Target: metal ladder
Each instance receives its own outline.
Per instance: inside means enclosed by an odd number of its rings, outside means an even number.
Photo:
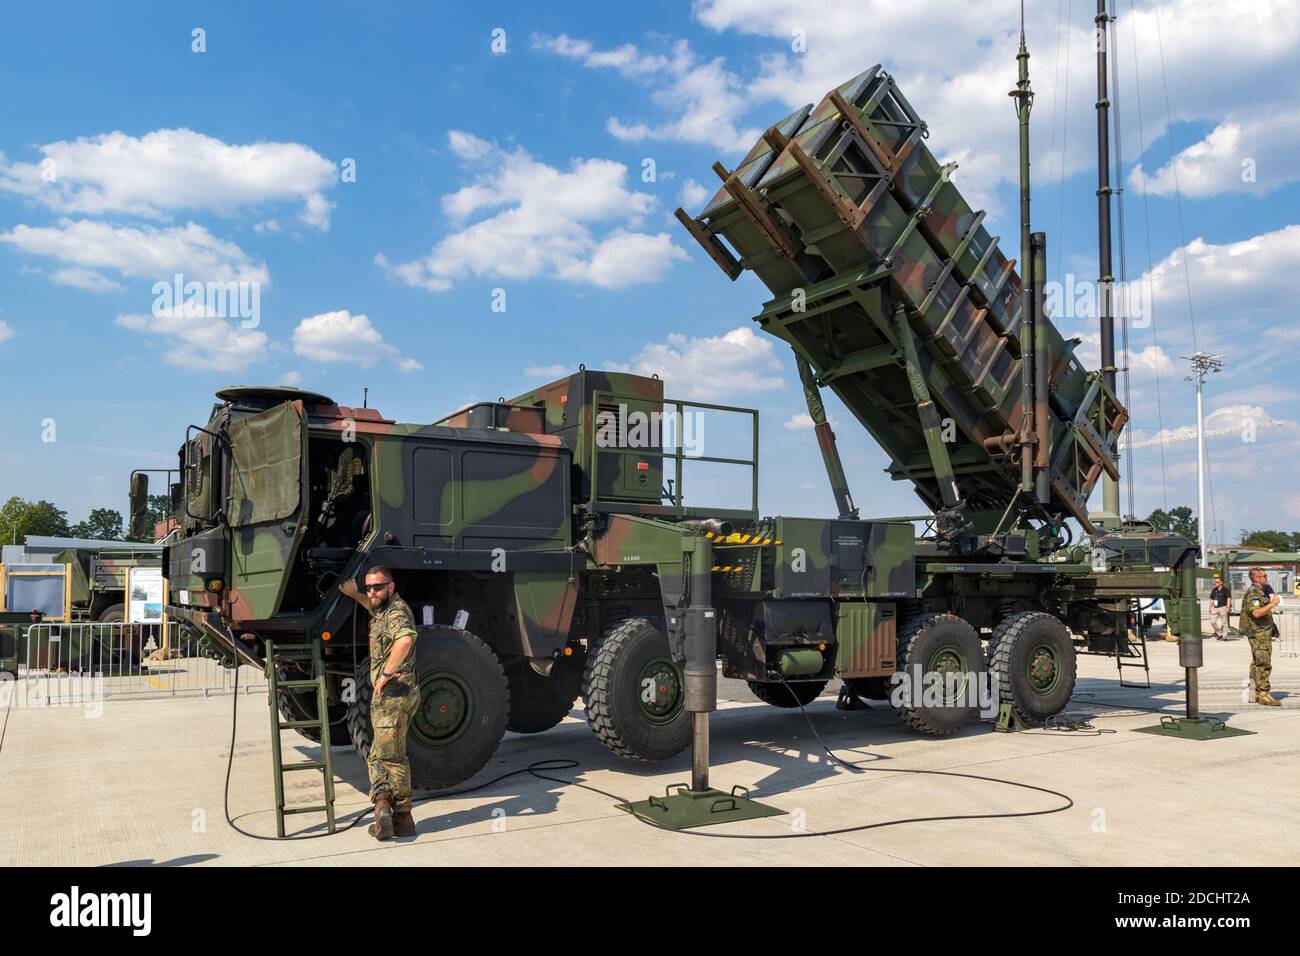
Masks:
[[[1147,653],[1146,630],[1141,621],[1140,612],[1136,624],[1137,641],[1130,641],[1126,628],[1123,635],[1116,638],[1116,661],[1121,687],[1144,689],[1150,689],[1149,663]],[[1140,668],[1143,673],[1144,684],[1125,683],[1124,672],[1126,667],[1135,670]],[[1125,659],[1139,658],[1140,663],[1135,662],[1125,663]]]
[[[277,831],[279,837],[285,837],[285,815],[320,812],[326,813],[328,832],[333,833],[336,829],[334,802],[335,796],[329,733],[329,721],[323,662],[319,643],[275,645],[268,640],[266,650],[266,671],[270,714]],[[323,772],[324,804],[319,806],[285,807],[284,773],[303,770],[319,770]],[[318,727],[320,731],[321,759],[285,765],[282,759],[281,730]],[[279,692],[306,693],[313,690],[316,695],[316,719],[298,720],[281,720],[277,704]],[[280,680],[276,666],[276,657],[310,659],[313,678]]]

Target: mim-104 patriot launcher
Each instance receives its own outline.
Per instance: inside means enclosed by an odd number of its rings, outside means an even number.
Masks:
[[[666,398],[659,378],[585,370],[501,402],[477,404],[427,424],[406,424],[299,389],[238,387],[222,391],[208,421],[187,434],[172,495],[176,530],[165,551],[170,614],[201,633],[219,653],[287,678],[279,706],[290,727],[319,738],[323,724],[367,753],[371,737],[365,616],[347,594],[371,564],[388,565],[421,624],[417,650],[421,704],[408,739],[415,786],[442,789],[468,778],[487,762],[506,729],[529,734],[555,726],[582,696],[589,725],[608,749],[629,759],[664,760],[694,743],[693,793],[707,792],[707,714],[716,707],[716,672],[746,680],[760,699],[783,708],[810,702],[836,677],[853,698],[885,699],[920,733],[949,734],[976,716],[978,683],[1025,721],[1047,720],[1070,700],[1078,651],[1133,654],[1125,618],[1136,600],[1162,597],[1186,646],[1200,641],[1193,547],[1182,536],[1096,526],[1085,505],[1100,475],[1118,473],[1114,447],[1126,414],[1102,375],[1085,371],[1002,253],[921,140],[925,131],[889,78],[875,69],[770,129],[699,217],[678,217],[731,277],[752,269],[776,296],[756,318],[761,328],[791,343],[839,507],[834,519],[762,517],[758,504],[758,412]],[[819,396],[829,386],[893,459],[892,475],[913,482],[928,510],[924,518],[863,518],[851,498]],[[275,647],[310,645],[323,662],[324,692],[305,696],[315,665]],[[689,448],[689,421],[710,416],[732,422]],[[941,692],[900,693],[907,673]],[[732,470],[724,481],[688,477],[702,467]],[[1026,400],[1024,382],[1037,374],[1046,383]],[[708,501],[713,488],[747,500]]]

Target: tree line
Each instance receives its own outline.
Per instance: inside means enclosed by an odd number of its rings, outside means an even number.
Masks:
[[[0,544],[22,544],[27,535],[84,538],[120,541],[149,541],[153,539],[135,538],[126,533],[124,518],[120,511],[110,508],[93,508],[84,521],[69,523],[66,511],[47,500],[28,501],[18,496],[11,496],[0,508]],[[148,505],[149,527],[166,519],[169,499],[164,495],[150,495]]]

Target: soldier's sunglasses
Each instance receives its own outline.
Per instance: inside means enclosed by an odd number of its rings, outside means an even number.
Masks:
[[[372,584],[368,583],[363,586],[366,592],[381,590],[389,586],[392,582],[382,582],[384,583]]]

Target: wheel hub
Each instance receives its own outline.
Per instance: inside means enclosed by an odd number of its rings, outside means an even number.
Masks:
[[[966,685],[968,674],[964,655],[958,647],[951,645],[944,645],[933,654],[926,672],[936,674],[945,706],[950,706],[964,699]]]
[[[641,671],[638,677],[638,697],[640,708],[645,716],[654,721],[660,722],[673,718],[681,704],[681,681],[676,667],[670,660],[659,659],[648,663]]]
[[[1031,650],[1026,667],[1026,675],[1033,690],[1040,694],[1049,692],[1055,687],[1060,675],[1059,661],[1053,648],[1045,644],[1040,644]]]
[[[445,744],[457,739],[469,723],[468,718],[472,710],[472,697],[467,687],[453,674],[432,674],[422,679],[420,685],[421,701],[411,725],[415,734],[427,742],[434,744]]]

